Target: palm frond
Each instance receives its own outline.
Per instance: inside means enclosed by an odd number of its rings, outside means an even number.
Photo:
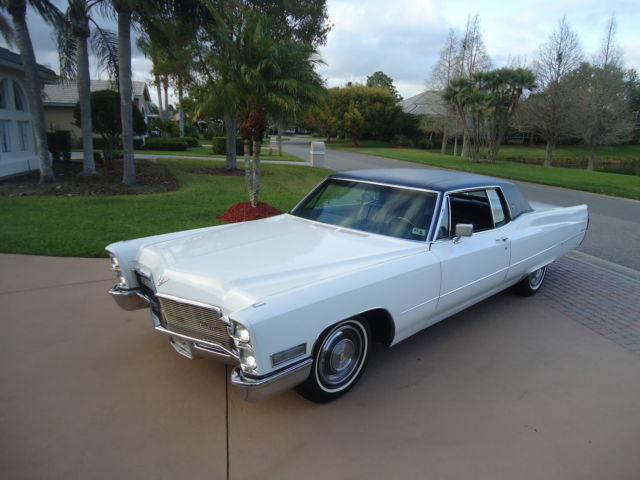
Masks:
[[[106,71],[110,79],[118,81],[118,39],[116,34],[112,31],[101,28],[92,20],[94,27],[92,30],[90,39],[91,47],[97,58],[98,66]]]
[[[5,40],[8,45],[11,46],[13,45],[14,35],[15,33],[12,26],[10,21],[4,14],[0,13],[0,33]]]
[[[27,3],[48,23],[55,26],[65,22],[65,16],[57,7],[51,0],[31,0]]]
[[[54,31],[55,31],[59,60],[60,72],[60,76],[63,82],[68,81],[75,78],[77,74],[76,56],[77,52],[77,45],[76,40],[72,33],[71,24],[67,16],[65,20],[58,23]]]

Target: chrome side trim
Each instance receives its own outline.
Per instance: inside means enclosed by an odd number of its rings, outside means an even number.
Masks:
[[[109,290],[109,293],[116,302],[122,309],[130,311],[149,307],[149,302],[145,296],[138,290],[140,289],[126,290],[121,289],[117,286],[115,286]]]
[[[271,375],[255,379],[246,377],[239,367],[234,368],[231,374],[231,384],[238,389],[239,389],[244,399],[253,402],[262,400],[281,392],[289,389],[303,382],[310,375],[313,362],[312,358],[307,358],[295,364],[285,368]]]

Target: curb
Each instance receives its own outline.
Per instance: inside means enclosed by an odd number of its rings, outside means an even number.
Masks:
[[[640,282],[640,271],[599,258],[579,251],[574,250],[564,255],[567,257],[580,262],[589,264],[599,268],[639,282]]]

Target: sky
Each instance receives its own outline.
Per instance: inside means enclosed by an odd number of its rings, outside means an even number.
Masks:
[[[535,59],[541,44],[545,43],[563,16],[579,39],[585,57],[588,61],[600,49],[608,20],[614,14],[617,24],[616,43],[622,53],[625,67],[640,70],[640,0],[538,0],[524,3],[486,0],[326,0],[330,19],[334,25],[328,36],[327,43],[318,50],[325,64],[318,71],[326,80],[328,86],[344,86],[348,82],[365,82],[367,76],[377,71],[382,71],[393,79],[397,90],[405,99],[427,89],[429,78],[451,28],[461,35],[469,16],[479,14],[482,37],[494,67],[499,68],[514,59],[526,64]],[[58,57],[51,30],[30,10],[28,18],[37,61],[58,72]],[[150,80],[151,63],[133,46],[132,68],[135,80]],[[64,8],[67,0],[53,0],[59,7]],[[91,78],[99,78],[99,74],[94,67]],[[107,78],[104,71],[100,78]]]

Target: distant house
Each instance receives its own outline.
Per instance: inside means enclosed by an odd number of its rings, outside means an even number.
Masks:
[[[25,75],[21,56],[4,48],[0,48],[0,177],[22,173],[39,168],[39,163],[36,151],[33,130],[33,118],[29,108],[27,93],[25,86]],[[58,82],[58,76],[50,69],[38,64],[38,72],[40,80],[44,84]]]
[[[45,122],[49,131],[60,130],[70,130],[72,137],[72,141],[81,139],[81,129],[74,125],[75,120],[73,114],[74,109],[79,99],[77,81],[70,81],[45,86],[44,95]],[[132,100],[144,117],[146,123],[150,117],[155,116],[154,109],[147,84],[141,81],[133,81]],[[91,80],[91,91],[106,90],[117,90],[117,84],[110,80]]]
[[[446,105],[442,97],[442,92],[438,91],[427,91],[403,100],[399,104],[404,112],[416,115],[431,115],[435,116],[442,115],[447,115],[447,110]]]

